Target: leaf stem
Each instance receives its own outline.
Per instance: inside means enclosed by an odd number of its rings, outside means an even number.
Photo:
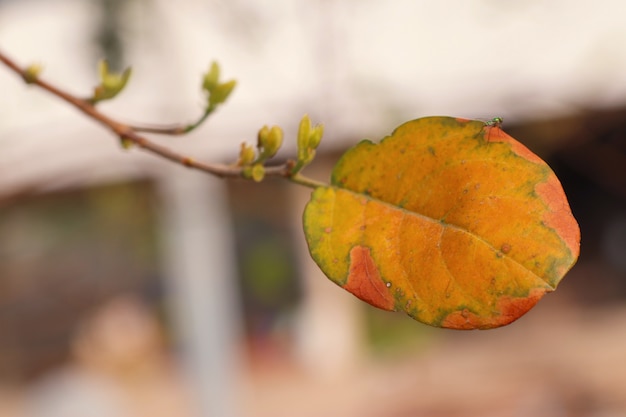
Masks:
[[[194,123],[190,124],[184,128],[184,133],[188,133],[192,131],[202,124],[208,117],[210,115],[213,113],[214,107],[209,106],[205,111],[201,117]]]
[[[298,173],[288,178],[290,181],[298,184],[304,186],[315,189],[315,188],[328,186],[329,184],[312,179],[304,176],[299,173]]]

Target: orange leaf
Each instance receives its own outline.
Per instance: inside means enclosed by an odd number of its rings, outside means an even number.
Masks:
[[[371,305],[387,310],[402,311],[425,324],[458,329],[493,328],[511,323],[532,308],[545,293],[553,290],[578,258],[580,233],[559,181],[547,164],[520,143],[503,132],[497,124],[446,117],[428,117],[404,123],[378,145],[364,140],[345,153],[333,170],[331,186],[316,188],[304,212],[304,229],[312,257],[331,280]]]

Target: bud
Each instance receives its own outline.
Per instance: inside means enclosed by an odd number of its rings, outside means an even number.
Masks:
[[[256,164],[252,166],[251,174],[251,178],[256,182],[261,182],[263,179],[265,175],[265,169],[263,165],[259,163]]]
[[[308,144],[311,127],[311,121],[308,115],[304,115],[300,122],[299,127],[297,139],[297,144],[298,148],[306,148]]]
[[[259,131],[257,137],[257,148],[261,149],[265,147],[265,144],[269,135],[270,130],[268,126],[264,125]]]
[[[134,142],[126,138],[122,137],[120,139],[120,145],[121,145],[123,149],[127,150],[131,148],[134,144]]]
[[[271,156],[275,155],[276,153],[282,145],[283,141],[283,137],[284,137],[282,129],[278,126],[274,125],[270,130],[269,135],[267,139],[267,144],[265,147],[270,155]]]
[[[212,89],[209,96],[209,107],[213,108],[220,104],[224,103],[231,93],[236,85],[236,80],[232,80],[227,82],[219,84]]]
[[[242,143],[239,155],[239,159],[237,163],[238,166],[243,166],[250,165],[255,159],[255,151],[253,147],[245,143]]]
[[[272,157],[277,153],[280,148],[282,144],[283,138],[283,133],[282,129],[278,126],[274,126],[270,129],[265,126],[259,132],[259,146],[261,149],[263,160],[268,159]]]
[[[122,91],[130,77],[131,73],[131,67],[124,70],[121,74],[109,72],[108,63],[104,60],[99,61],[99,70],[101,81],[100,85],[95,88],[92,100],[94,103],[99,101],[113,98]]]
[[[205,74],[203,78],[202,88],[209,93],[213,91],[218,84],[220,72],[220,69],[218,63],[214,61],[212,62],[209,70]]]
[[[313,160],[316,154],[316,150],[312,148],[307,148],[307,150],[304,156],[303,162],[305,166],[306,165],[310,164]]]
[[[323,134],[323,125],[316,125],[312,130],[309,137],[309,147],[316,149],[319,145],[321,141]]]
[[[26,83],[30,84],[36,81],[43,68],[41,65],[37,64],[31,64],[24,72],[23,77]]]

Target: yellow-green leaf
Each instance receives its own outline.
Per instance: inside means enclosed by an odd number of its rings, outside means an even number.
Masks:
[[[382,309],[405,312],[417,320],[430,325],[457,329],[492,328],[508,324],[527,312],[547,292],[553,291],[578,258],[580,233],[559,181],[547,164],[525,147],[502,131],[499,124],[446,117],[428,117],[405,123],[379,144],[363,141],[348,151],[334,168],[330,186],[316,188],[304,212],[304,229],[312,257],[331,280],[363,300]]]
[[[94,103],[104,100],[112,99],[118,95],[125,87],[130,77],[132,71],[131,68],[127,68],[121,73],[113,73],[109,71],[107,60],[101,60],[99,63],[99,70],[101,81],[99,85],[95,87],[93,96],[90,100]]]
[[[209,107],[213,108],[225,102],[232,92],[236,85],[236,80],[230,80],[230,81],[216,85],[210,92],[209,99]]]
[[[239,159],[237,163],[238,166],[245,166],[253,163],[256,155],[254,147],[245,143],[242,143],[240,148]]]
[[[220,72],[220,68],[218,63],[214,61],[211,65],[208,71],[204,74],[202,82],[202,88],[210,94],[217,86],[219,81]]]

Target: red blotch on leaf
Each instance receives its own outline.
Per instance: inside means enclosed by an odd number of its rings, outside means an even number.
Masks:
[[[548,206],[549,210],[544,214],[543,221],[545,225],[554,229],[565,242],[574,258],[578,257],[580,249],[580,230],[576,221],[572,215],[564,192],[560,183],[556,176],[550,176],[546,182],[538,184],[535,188],[536,192]]]
[[[360,299],[374,306],[384,310],[390,311],[394,311],[394,299],[388,289],[386,284],[381,278],[377,266],[372,258],[369,247],[355,246],[350,250],[350,262],[349,273],[347,281],[343,288],[350,292]]]
[[[488,329],[507,325],[519,318],[536,305],[545,293],[545,289],[532,289],[527,297],[516,298],[507,296],[500,299],[497,304],[497,308],[499,314],[489,317],[481,317],[473,313],[466,309],[449,314],[442,323],[442,327],[461,330],[484,329]]]

